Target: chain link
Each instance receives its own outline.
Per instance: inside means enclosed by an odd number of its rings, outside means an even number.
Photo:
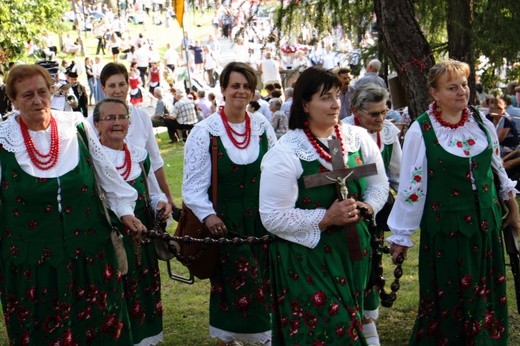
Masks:
[[[196,238],[189,236],[177,236],[168,234],[165,229],[166,224],[162,221],[162,209],[158,214],[155,220],[153,229],[141,232],[143,236],[148,239],[158,239],[164,241],[171,253],[183,264],[188,265],[199,259],[210,246],[217,245],[243,245],[268,244],[274,241],[276,237],[269,235],[265,235],[261,237],[250,236],[246,237],[239,236],[235,233],[233,238],[227,238],[223,237],[215,239],[210,237],[200,238]],[[372,234],[373,260],[378,261],[377,268],[373,268],[375,277],[371,280],[373,285],[379,287],[380,291],[381,305],[385,307],[391,307],[397,298],[396,292],[400,289],[400,285],[399,281],[403,274],[402,265],[404,258],[402,254],[397,257],[394,272],[394,280],[390,286],[390,292],[387,292],[384,287],[386,282],[383,276],[383,270],[381,261],[383,253],[389,254],[389,250],[387,246],[383,245],[383,235],[376,231],[373,215],[368,213],[367,208],[359,208],[362,215],[368,222]],[[188,256],[183,256],[180,251],[180,247],[179,243],[190,244],[202,244],[197,254]]]

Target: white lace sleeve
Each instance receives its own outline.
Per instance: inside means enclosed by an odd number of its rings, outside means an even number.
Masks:
[[[411,126],[406,135],[403,147],[402,164],[400,174],[400,181],[398,194],[388,220],[388,225],[392,232],[391,236],[387,238],[387,242],[409,247],[413,246],[410,236],[419,228],[425,204],[427,184],[427,167],[426,150],[421,130],[417,122],[414,122]]]
[[[184,151],[184,174],[182,186],[182,193],[183,201],[201,221],[208,216],[215,213],[214,209],[207,193],[211,183],[211,156],[209,151],[210,141],[210,135],[204,127],[200,126],[195,126],[191,131],[185,144]]]
[[[393,145],[392,153],[390,162],[388,168],[388,172],[387,172],[389,180],[390,185],[394,190],[398,191],[399,185],[399,174],[401,166],[402,148],[397,137]]]
[[[384,163],[378,147],[366,131],[359,132],[361,149],[364,164],[375,163],[379,174],[367,177],[367,187],[363,195],[363,201],[368,204],[371,205],[375,214],[381,210],[388,198],[389,187],[388,180],[384,167]]]
[[[87,121],[83,121],[84,126],[87,134],[89,150],[92,156],[93,162],[93,166],[96,172],[96,177],[101,187],[105,193],[108,208],[112,210],[119,218],[125,215],[134,215],[135,202],[137,198],[137,191],[125,182],[116,169],[112,161],[109,160],[95,133]]]
[[[272,126],[271,127],[269,123],[269,126],[265,126],[265,131],[267,136],[268,142],[268,148],[272,148],[277,141],[276,133],[275,132]],[[267,122],[267,119],[264,120]]]
[[[297,180],[304,171],[297,156],[291,153],[280,150],[279,146],[275,145],[263,158],[261,167],[260,192],[260,214],[262,222],[268,231],[284,239],[313,249],[319,242],[321,233],[318,225],[325,214],[325,209],[306,210],[295,208],[298,191]]]
[[[152,124],[150,119],[148,115],[146,115],[146,118],[140,120],[143,126],[138,130],[142,133],[146,133],[146,141],[145,148],[150,156],[151,166],[153,173],[159,169],[164,166],[164,161],[161,155],[160,156],[160,151],[154,133]]]
[[[149,190],[150,197],[152,206],[153,206],[154,210],[157,210],[157,204],[162,201],[167,203],[167,199],[166,195],[162,192],[160,188],[157,180],[155,175],[150,169],[150,174],[147,174],[147,179]]]
[[[132,143],[147,150],[150,157],[152,171],[154,172],[163,167],[164,161],[160,153],[154,133],[152,124],[149,115],[144,111],[138,108],[132,106],[130,107],[131,121],[127,136],[127,140]]]

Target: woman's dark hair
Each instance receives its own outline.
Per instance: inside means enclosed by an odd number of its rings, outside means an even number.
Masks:
[[[102,70],[100,74],[100,81],[102,86],[104,87],[107,80],[109,78],[114,75],[122,74],[123,75],[126,82],[128,83],[129,79],[128,71],[124,64],[119,63],[111,62],[105,65]]]
[[[304,102],[310,102],[314,94],[320,92],[320,96],[326,93],[333,88],[340,88],[341,83],[337,76],[332,72],[319,67],[310,67],[303,71],[296,81],[294,88],[293,101],[290,110],[289,125],[289,129],[304,129],[304,123],[308,117],[303,107]]]
[[[93,111],[93,119],[94,123],[98,123],[100,121],[101,113],[101,108],[104,104],[111,103],[115,103],[123,105],[128,116],[129,112],[129,109],[127,104],[123,100],[114,98],[104,98],[96,103],[95,107]]]
[[[250,65],[240,62],[230,62],[225,66],[220,75],[219,81],[222,88],[227,88],[229,82],[230,76],[232,72],[237,72],[243,75],[246,79],[250,87],[253,92],[256,88],[257,84],[257,77],[255,72]]]
[[[255,112],[259,110],[260,108],[260,104],[256,101],[252,100],[254,101],[250,101],[249,104],[254,110]]]
[[[270,97],[275,98],[280,98],[282,95],[282,93],[280,89],[276,89],[274,90],[270,93]]]

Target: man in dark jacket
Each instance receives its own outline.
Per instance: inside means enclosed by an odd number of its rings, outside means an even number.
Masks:
[[[78,82],[78,77],[77,72],[73,71],[69,71],[67,74],[67,80],[71,87],[73,92],[76,97],[77,101],[77,107],[72,109],[74,111],[81,112],[85,118],[88,116],[88,100],[87,93],[85,87]]]

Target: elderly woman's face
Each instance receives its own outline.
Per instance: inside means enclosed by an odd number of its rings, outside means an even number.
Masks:
[[[387,112],[387,108],[385,100],[382,101],[375,103],[369,103],[365,105],[364,109],[353,109],[354,115],[358,121],[360,126],[366,129],[370,133],[382,131]]]
[[[129,119],[127,119],[128,115],[126,108],[122,104],[116,103],[106,103],[101,106],[100,111],[101,114],[99,120],[95,125],[99,132],[100,140],[103,144],[110,146],[109,144],[113,143],[118,144],[116,143],[122,144],[125,137],[126,137],[130,123]]]
[[[51,94],[47,84],[43,76],[37,74],[14,84],[16,92],[16,98],[12,100],[13,104],[19,111],[22,117],[29,119],[32,121],[41,121],[50,119],[51,113]]]
[[[437,84],[437,88],[432,88],[431,95],[443,111],[461,111],[467,106],[469,99],[469,88],[467,79],[465,75],[455,75],[451,76],[445,75],[440,77]]]
[[[339,88],[334,87],[321,95],[322,91],[321,89],[316,93],[314,94],[309,102],[304,102],[303,109],[308,115],[310,127],[318,127],[321,129],[331,128],[338,123],[340,107],[340,101],[339,96],[340,92]]]

